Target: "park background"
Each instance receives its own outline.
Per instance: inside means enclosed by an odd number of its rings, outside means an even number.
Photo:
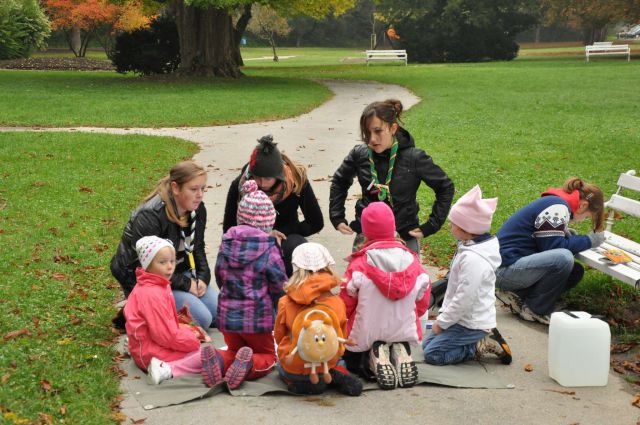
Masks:
[[[487,2],[443,1],[271,2],[273,15],[266,31],[256,27],[233,42],[239,47],[242,64],[235,58],[224,79],[216,69],[175,68],[147,75],[143,64],[135,63],[136,72],[116,73],[112,62],[118,37],[148,29],[167,4],[69,0],[50,1],[6,0],[0,8],[0,71],[0,131],[0,258],[3,270],[0,291],[3,316],[0,325],[0,421],[4,423],[109,423],[126,421],[119,409],[119,372],[111,319],[121,292],[107,267],[130,212],[175,162],[192,156],[199,148],[193,143],[171,138],[35,130],[84,126],[109,127],[194,127],[265,121],[295,116],[313,109],[332,95],[317,79],[372,80],[405,86],[422,99],[403,119],[420,148],[428,152],[456,183],[456,197],[477,183],[487,195],[501,199],[492,230],[496,231],[509,215],[550,186],[558,186],[571,175],[599,184],[607,197],[615,192],[618,174],[638,167],[640,84],[640,39],[621,39],[640,19],[639,2],[499,1],[500,9]],[[578,287],[564,298],[572,308],[605,315],[614,332],[617,349],[635,348],[640,338],[640,292],[591,269]],[[365,66],[364,50],[371,47],[373,33],[378,42],[392,25],[399,32],[398,47],[407,47],[410,64],[384,63]],[[445,229],[423,242],[423,259],[428,264],[446,268],[456,245]],[[585,62],[584,44],[607,40],[631,45],[632,58],[609,56]],[[496,33],[499,13],[509,30],[499,62],[490,48],[500,43],[489,37],[478,44],[458,35],[471,25],[476,36]],[[13,37],[16,9],[42,23],[30,37]],[[45,5],[69,12],[77,5],[94,6],[83,21],[58,22]],[[640,241],[640,227],[632,218],[619,217],[615,232]],[[110,22],[103,16],[112,4],[127,6],[128,21]],[[421,12],[431,31],[419,31],[406,15],[408,10]],[[226,2],[237,26],[249,2]],[[624,371],[631,385],[638,383],[638,360]],[[425,215],[433,198],[424,187],[418,196]],[[428,10],[441,10],[440,19],[429,19]],[[443,29],[457,23],[461,26],[443,35]],[[225,164],[231,173],[243,164]],[[215,0],[200,0],[200,7],[214,4]],[[255,20],[262,12],[252,8]],[[255,140],[237,140],[252,145]]]

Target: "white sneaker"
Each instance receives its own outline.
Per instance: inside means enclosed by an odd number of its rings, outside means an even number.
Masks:
[[[523,302],[519,296],[512,292],[508,291],[497,291],[495,295],[497,299],[510,309],[513,314],[519,315],[523,308]]]
[[[370,368],[374,373],[380,387],[385,390],[394,389],[398,384],[397,374],[395,368],[391,363],[389,346],[383,342],[379,341],[375,341],[369,353]]]
[[[391,343],[390,356],[390,361],[395,368],[398,380],[398,386],[406,388],[411,387],[417,383],[418,377],[418,370],[416,365],[412,358],[409,342]]]
[[[535,313],[525,304],[522,309],[518,314],[523,320],[528,321],[534,322],[538,322],[545,325],[550,325],[550,315],[540,315]]]
[[[172,378],[172,372],[171,368],[167,363],[160,360],[154,357],[153,356],[148,367],[147,383],[150,385],[157,385],[161,382],[168,379]]]

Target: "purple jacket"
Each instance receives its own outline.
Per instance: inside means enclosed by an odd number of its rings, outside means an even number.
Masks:
[[[245,225],[231,227],[223,236],[215,267],[216,282],[220,288],[217,317],[218,327],[221,332],[238,333],[264,333],[273,331],[274,311],[279,299],[284,293],[282,288],[287,279],[281,252],[275,238],[256,228]]]

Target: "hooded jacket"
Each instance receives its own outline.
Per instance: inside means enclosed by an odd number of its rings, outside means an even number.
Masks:
[[[459,243],[457,252],[451,264],[449,279],[447,288],[441,309],[437,318],[438,323],[442,329],[446,329],[455,324],[459,324],[469,329],[484,330],[489,330],[496,327],[495,290],[496,277],[495,272],[501,263],[498,238],[484,235],[472,240]]]
[[[347,307],[348,327],[348,336],[355,340],[356,345],[349,347],[349,351],[360,352],[369,350],[375,341],[420,343],[422,336],[419,319],[428,309],[431,287],[430,278],[422,266],[416,254],[397,241],[368,242],[362,250],[353,254],[345,275],[346,281],[342,283],[340,295]]]
[[[399,144],[390,186],[393,203],[392,208],[396,222],[396,229],[402,238],[410,239],[409,230],[419,227],[425,237],[437,232],[445,221],[454,196],[454,185],[445,172],[433,162],[432,158],[422,150],[415,147],[415,143],[411,135],[400,126],[395,134]],[[345,201],[355,176],[361,187],[362,195],[356,204],[355,221],[350,224],[355,231],[361,233],[360,219],[362,211],[369,203],[379,201],[377,194],[368,189],[372,182],[371,170],[368,155],[368,146],[363,143],[353,147],[333,176],[330,192],[330,219],[335,228],[341,223],[348,224],[345,215]],[[428,220],[420,225],[418,214],[419,206],[416,197],[421,182],[426,183],[435,193],[435,198]],[[389,164],[390,149],[380,154],[374,153],[373,157],[378,176],[386,177]]]
[[[223,235],[215,268],[216,281],[220,289],[218,304],[218,314],[217,319],[218,327],[221,332],[250,334],[270,332],[273,330],[274,310],[283,292],[282,288],[287,279],[281,253],[275,238],[256,228],[246,225],[239,225],[231,228]]]
[[[124,308],[124,312],[126,319],[126,332],[128,337],[131,356],[139,368],[146,371],[152,356],[167,362],[182,359],[188,354],[200,349],[200,343],[196,335],[190,329],[179,326],[175,303],[170,287],[170,281],[160,276],[146,272],[141,268],[137,268],[136,273],[137,283],[130,295]]]
[[[111,261],[111,271],[113,275],[120,283],[126,298],[130,294],[136,284],[136,269],[140,264],[135,247],[138,240],[144,236],[156,236],[171,240],[176,250],[176,268],[171,279],[171,289],[188,292],[191,286],[191,279],[183,275],[185,271],[189,271],[189,264],[185,253],[179,225],[169,220],[166,212],[165,205],[160,196],[156,195],[136,209],[132,214],[124,229],[121,241]],[[206,258],[204,236],[207,218],[207,211],[202,201],[196,211],[196,225],[193,252],[198,280],[199,279],[209,284],[211,277],[210,269]]]
[[[570,194],[561,189],[549,188],[541,197],[522,208],[509,217],[496,234],[499,240],[502,262],[501,267],[509,266],[522,258],[537,253],[555,249],[569,249],[574,255],[591,247],[591,240],[585,235],[571,235],[568,231],[569,222],[578,207],[579,199],[578,190]]]
[[[284,296],[278,301],[278,312],[275,323],[274,332],[275,340],[278,346],[278,356],[282,368],[288,373],[301,375],[310,373],[310,368],[305,368],[304,363],[299,356],[294,356],[293,361],[290,363],[282,360],[294,349],[296,342],[292,340],[292,329],[294,321],[300,311],[316,303],[323,304],[331,308],[337,315],[344,335],[346,335],[347,326],[346,309],[344,303],[339,296],[334,295],[330,292],[332,288],[337,287],[339,283],[330,273],[315,273],[296,288],[290,288]],[[334,367],[344,351],[344,347],[342,345],[335,358],[328,362],[329,369]]]

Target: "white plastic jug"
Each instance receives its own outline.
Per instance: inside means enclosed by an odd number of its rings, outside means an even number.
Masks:
[[[603,386],[607,385],[609,373],[611,336],[608,324],[602,320],[592,317],[588,312],[556,312],[551,315],[549,330],[548,359],[549,376],[557,381],[560,385],[568,387],[591,386]]]

